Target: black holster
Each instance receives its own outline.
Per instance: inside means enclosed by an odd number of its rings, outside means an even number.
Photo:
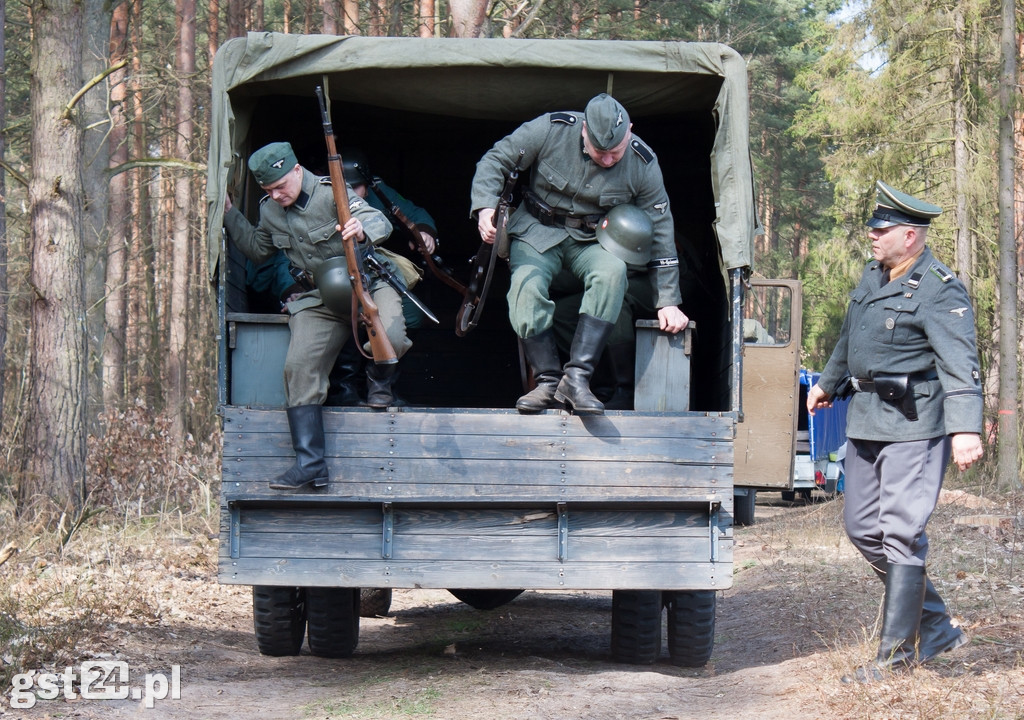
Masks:
[[[873,378],[876,392],[881,399],[892,404],[910,421],[916,421],[918,417],[915,399],[908,374],[898,374],[876,373]]]

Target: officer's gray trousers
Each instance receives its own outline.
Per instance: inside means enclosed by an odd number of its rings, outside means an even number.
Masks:
[[[350,318],[337,315],[322,305],[299,310],[289,318],[290,340],[284,368],[285,393],[288,407],[324,403],[327,397],[330,373],[340,351],[351,335],[352,324]],[[373,289],[372,294],[385,333],[400,359],[413,345],[406,333],[401,297],[392,287],[384,285]]]
[[[590,315],[609,322],[614,322],[618,319],[626,287],[626,264],[605,250],[595,241],[584,243],[568,237],[560,243],[542,253],[522,241],[513,240],[510,247],[511,285],[507,296],[511,326],[520,338],[529,338],[552,327],[555,304],[550,298],[550,287],[556,274],[564,267],[583,283],[584,291],[579,313]]]
[[[950,454],[950,443],[948,435],[924,440],[897,442],[889,442],[849,439],[845,463],[844,522],[846,531],[851,541],[869,562],[885,559],[892,564],[925,565],[928,543],[925,527],[936,505]]]

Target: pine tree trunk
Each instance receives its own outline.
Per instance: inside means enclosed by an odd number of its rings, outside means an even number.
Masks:
[[[0,128],[6,127],[6,9],[4,0],[0,0]],[[0,305],[0,427],[4,427],[4,389],[6,374],[5,354],[8,316],[8,303],[3,301]],[[0,200],[0,297],[8,298],[7,261],[6,201]],[[6,198],[6,172],[0,172],[0,199]],[[5,134],[0,132],[0,159],[4,158],[5,144]]]
[[[191,192],[192,176],[186,171],[178,170],[174,178],[174,204],[171,220],[171,264],[169,322],[169,343],[166,359],[166,400],[172,431],[179,440],[184,440],[188,327],[186,319],[188,313],[189,261],[191,240],[190,229],[190,218],[193,212]],[[178,40],[176,71],[178,78],[176,156],[183,160],[191,157],[194,127],[192,83],[195,75],[195,43],[196,21],[195,0],[177,0]]]
[[[20,512],[41,496],[47,496],[61,509],[79,509],[83,504],[86,451],[85,404],[85,362],[86,352],[83,250],[84,191],[82,183],[83,138],[76,107],[67,112],[66,106],[82,85],[81,66],[83,16],[81,3],[71,0],[53,0],[32,3],[32,60],[30,76],[32,153],[29,198],[31,253],[30,280],[35,295],[30,318],[29,384],[26,403],[22,474],[18,495]]]
[[[130,241],[131,198],[128,173],[118,173],[109,180],[110,200],[108,215],[105,321],[106,325],[102,351],[104,408],[109,413],[118,408],[124,399],[125,377],[125,355],[127,308],[127,264]],[[128,161],[129,155],[128,141],[129,119],[126,106],[128,100],[127,71],[123,69],[114,72],[110,77],[111,93],[109,144],[109,163],[115,167]],[[109,57],[113,66],[127,57],[129,9],[127,3],[120,3],[114,8],[111,24]]]

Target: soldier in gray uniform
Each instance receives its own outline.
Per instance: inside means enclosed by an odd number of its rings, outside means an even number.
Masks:
[[[538,386],[518,400],[515,407],[522,413],[534,413],[566,402],[577,414],[602,414],[605,408],[588,387],[591,377],[619,313],[627,283],[626,263],[601,247],[594,235],[599,222],[613,206],[630,202],[649,214],[654,226],[651,280],[661,328],[676,333],[688,322],[679,307],[680,297],[672,217],[660,167],[652,150],[631,132],[632,126],[625,108],[607,93],[594,97],[583,112],[552,112],[529,121],[495,144],[479,161],[472,185],[472,207],[483,242],[493,242],[496,232],[492,219],[504,181],[519,160],[522,169],[533,168],[523,201],[509,219],[511,284],[508,299],[511,325],[521,340]],[[584,292],[568,362],[561,364],[552,328],[554,305],[548,291],[555,275],[564,267],[583,283]]]
[[[387,218],[347,188],[351,217],[338,234],[338,213],[329,177],[317,177],[298,163],[290,143],[278,142],[262,147],[250,156],[248,165],[258,183],[268,195],[260,201],[260,220],[255,227],[226,198],[224,224],[234,244],[257,266],[282,249],[293,266],[314,275],[323,261],[344,255],[342,239],[367,240],[376,245],[387,239],[393,229]],[[275,489],[296,489],[311,484],[316,488],[327,486],[328,474],[324,456],[324,433],[321,407],[327,398],[329,373],[338,354],[351,334],[352,320],[326,307],[317,288],[303,293],[288,302],[290,340],[284,371],[288,420],[297,463],[269,485]],[[399,359],[412,347],[406,331],[400,294],[377,278],[368,287],[377,305],[381,324]],[[367,372],[368,405],[386,408],[394,398],[391,387],[397,365],[373,365]]]
[[[905,669],[965,644],[969,638],[953,624],[942,599],[925,573],[928,539],[924,528],[936,505],[949,455],[962,471],[982,457],[983,402],[972,305],[962,282],[926,248],[927,227],[942,209],[898,191],[879,180],[876,210],[867,223],[875,260],[867,265],[857,288],[853,292],[837,346],[818,381],[808,392],[807,411],[831,406],[831,399],[854,392],[848,411],[844,522],[848,536],[886,585],[882,633],[875,662],[857,669],[854,678],[864,683],[881,678],[885,671]]]

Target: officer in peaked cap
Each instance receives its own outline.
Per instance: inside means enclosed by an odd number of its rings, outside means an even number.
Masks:
[[[259,222],[254,226],[226,197],[224,225],[233,243],[257,266],[283,251],[292,268],[314,278],[323,262],[344,256],[343,238],[379,244],[387,239],[393,227],[384,215],[346,188],[351,218],[337,233],[338,213],[330,178],[317,176],[299,164],[289,142],[274,142],[257,149],[250,157],[247,165],[266,196],[259,203]],[[328,393],[330,368],[351,334],[350,309],[331,301],[341,291],[322,297],[319,289],[312,287],[288,300],[290,342],[285,362],[284,375],[289,427],[296,458],[294,466],[270,483],[272,489],[295,490],[309,485],[319,489],[328,485],[322,409]],[[372,277],[369,289],[377,305],[383,329],[400,359],[412,345],[407,336],[400,295],[380,278]],[[393,401],[392,386],[396,365],[375,365],[367,373],[368,405],[384,408]]]
[[[848,411],[844,522],[847,535],[886,585],[883,624],[877,658],[843,679],[870,682],[894,671],[903,671],[969,642],[964,630],[954,625],[942,599],[925,572],[928,543],[925,526],[934,509],[950,455],[961,471],[968,468],[984,454],[981,438],[983,405],[973,311],[966,289],[950,269],[935,258],[925,243],[931,221],[942,209],[878,181],[877,206],[867,223],[874,256],[852,294],[838,343],[816,385],[808,391],[807,411],[830,406],[833,398],[853,393]]]
[[[900,225],[916,227],[928,227],[932,219],[939,216],[942,211],[940,207],[923,201],[893,188],[880,180],[876,182],[877,194],[877,206],[870,219],[866,223],[868,227],[882,229]]]
[[[653,225],[651,283],[662,329],[675,333],[684,328],[689,320],[678,306],[681,301],[672,217],[662,175],[655,153],[632,132],[631,117],[619,101],[604,92],[592,98],[583,111],[551,112],[529,121],[498,142],[479,160],[471,191],[472,212],[483,242],[493,242],[496,234],[493,217],[505,179],[518,163],[521,170],[532,168],[522,202],[509,219],[511,284],[507,298],[511,323],[520,340],[537,385],[515,403],[519,412],[534,413],[565,403],[577,414],[602,414],[605,407],[590,389],[590,380],[622,306],[627,280],[626,263],[600,246],[595,232],[600,221],[614,205],[632,203],[649,215]],[[564,268],[583,284],[583,298],[567,364],[561,363],[552,328],[555,305],[550,296],[551,281]]]

